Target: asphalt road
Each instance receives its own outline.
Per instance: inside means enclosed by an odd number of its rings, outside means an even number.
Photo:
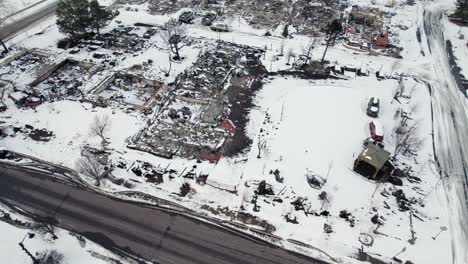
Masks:
[[[431,93],[433,111],[434,137],[436,160],[439,171],[444,180],[451,217],[451,227],[453,254],[453,263],[467,263],[468,257],[466,250],[468,243],[468,228],[467,224],[468,214],[468,117],[468,102],[457,82],[457,77],[452,69],[455,65],[450,61],[450,54],[441,21],[444,17],[445,10],[435,4],[425,3],[423,29],[427,37],[427,53],[433,59],[432,66],[433,76],[423,76],[431,86]],[[467,65],[459,65],[465,67]]]
[[[78,187],[63,183],[45,174],[14,168],[9,168],[4,165],[0,164],[0,199],[6,200],[10,203],[29,212],[46,217],[54,217],[58,222],[58,226],[83,235],[109,249],[114,250],[122,250],[128,253],[142,257],[155,263],[172,264],[221,264],[226,263],[247,264],[262,263],[269,264],[324,263],[299,254],[293,253],[281,248],[273,246],[260,240],[240,235],[233,231],[178,214],[155,208],[151,208],[137,203],[127,202]]]
[[[38,22],[54,14],[57,6],[57,1],[51,1],[39,6],[38,7],[37,11],[33,13],[29,12],[28,14],[22,15],[21,13],[14,16],[9,19],[5,22],[0,25],[0,39],[7,40],[11,37],[15,36],[17,34],[23,30],[35,25]],[[18,20],[13,18],[18,17]],[[14,19],[14,21],[10,20]]]

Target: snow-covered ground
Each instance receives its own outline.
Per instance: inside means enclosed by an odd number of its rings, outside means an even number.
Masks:
[[[90,136],[90,128],[96,116],[108,115],[110,117],[111,127],[109,137],[111,143],[111,147],[121,152],[125,147],[125,140],[136,133],[143,123],[140,117],[133,115],[126,114],[119,110],[113,110],[109,108],[103,109],[92,109],[90,105],[72,101],[62,101],[58,102],[46,103],[33,110],[26,110],[7,116],[13,126],[22,127],[27,124],[40,129],[44,128],[54,133],[54,137],[47,143],[35,141],[21,136],[12,137],[7,140],[2,142],[2,146],[12,149],[22,153],[28,153],[37,157],[47,157],[47,160],[70,167],[74,167],[76,161],[80,156],[81,147],[87,144],[94,145],[98,145],[100,139]]]
[[[61,263],[76,264],[88,263],[93,264],[99,264],[110,263],[111,260],[116,260],[123,261],[118,257],[94,243],[82,237],[74,235],[65,230],[56,228],[54,229],[54,233],[58,238],[54,240],[51,234],[44,231],[44,228],[30,229],[23,226],[28,225],[34,222],[24,217],[18,216],[2,207],[0,210],[0,217],[4,217],[8,213],[12,220],[22,224],[17,227],[0,220],[0,245],[1,243],[0,258],[2,263],[32,263],[31,259],[20,247],[17,243],[22,242],[27,250],[37,257],[36,253],[41,253],[47,251],[56,251],[64,256]],[[34,233],[34,238],[28,238],[28,233]]]
[[[295,238],[337,254],[344,247],[351,251],[361,246],[358,240],[360,233],[372,233],[374,226],[370,221],[371,215],[378,213],[386,217],[385,226],[378,230],[389,236],[374,236],[375,242],[370,251],[389,256],[405,247],[408,239],[408,215],[396,213],[394,209],[385,209],[383,200],[393,208],[397,205],[379,195],[372,196],[376,186],[351,171],[353,160],[359,154],[361,141],[369,136],[368,127],[369,118],[365,113],[365,105],[371,96],[381,97],[382,111],[379,118],[385,126],[385,144],[390,151],[394,143],[390,133],[394,124],[393,116],[399,105],[391,100],[395,81],[380,82],[373,78],[365,78],[345,81],[323,82],[279,78],[273,80],[265,86],[257,97],[261,109],[252,113],[249,127],[254,135],[253,147],[259,139],[266,140],[267,148],[261,159],[256,158],[258,151],[254,146],[242,173],[244,181],[264,179],[278,191],[286,188],[281,197],[306,197],[312,209],[319,211],[323,204],[317,197],[323,190],[329,194],[330,203],[325,206],[333,217],[313,217],[295,212],[291,205],[273,205],[261,203],[262,208],[258,214],[265,219],[270,219],[278,229],[279,236]],[[413,246],[408,246],[406,252],[399,257],[422,263],[438,263],[450,258],[449,234],[445,233],[435,241],[429,238],[441,227],[448,225],[447,218],[441,213],[444,209],[444,200],[437,191],[426,198],[426,209],[421,208],[421,213],[431,219],[431,224],[418,222],[417,232],[420,240]],[[424,175],[424,186],[419,186],[428,193],[436,184],[439,177],[434,174],[431,162],[431,147],[430,136],[428,132],[421,134],[425,139],[425,145],[420,155],[422,164],[419,175]],[[421,103],[417,119],[428,120],[428,93],[423,85],[419,85],[413,96]],[[313,189],[307,184],[305,176],[308,169],[328,179],[326,185],[319,191]],[[427,258],[418,253],[429,247],[442,249],[437,262],[431,257]],[[336,216],[345,209],[356,218],[356,227],[352,228],[349,224]],[[282,217],[292,211],[299,221],[297,225],[285,223]],[[322,228],[325,223],[332,225],[337,232],[332,234],[323,234]],[[277,168],[284,179],[284,183],[276,183],[274,174],[269,173]],[[392,189],[391,184],[379,185],[377,193]],[[422,130],[429,131],[431,122],[424,122]],[[405,193],[411,192],[410,184],[405,181]],[[252,188],[243,188],[240,193],[252,193]],[[270,122],[263,123],[265,113]]]
[[[468,231],[466,227],[467,210],[466,199],[466,169],[468,162],[466,143],[468,107],[465,95],[459,89],[451,73],[452,67],[448,60],[446,39],[452,42],[457,63],[463,74],[466,74],[467,65],[466,46],[466,41],[460,39],[460,34],[466,32],[466,28],[462,28],[452,24],[447,20],[447,15],[454,11],[455,1],[422,1],[416,6],[418,15],[414,16],[407,15],[404,20],[408,22],[410,26],[401,42],[410,49],[407,52],[405,63],[397,64],[396,71],[410,72],[428,82],[432,88],[432,102],[434,113],[434,146],[438,159],[438,169],[440,174],[444,176],[444,186],[448,202],[448,209],[450,217],[450,230],[452,238],[453,263],[468,263],[468,257],[466,250],[468,243]],[[422,41],[419,43],[412,37],[420,31]]]
[[[431,59],[421,53],[425,44],[416,41],[416,31],[422,20],[422,5],[401,6],[398,0],[395,8],[384,7],[390,1],[351,1],[363,5],[371,4],[396,13],[392,18],[393,39],[404,48],[401,60],[354,51],[340,44],[328,50],[327,60],[340,65],[367,66],[371,74],[367,77],[357,77],[352,74],[341,80],[305,80],[290,76],[267,77],[262,88],[255,96],[255,107],[250,111],[246,134],[253,140],[250,150],[235,158],[223,158],[216,164],[176,158],[169,160],[126,148],[126,139],[136,134],[145,124],[144,116],[136,113],[129,114],[120,109],[104,108],[92,108],[88,105],[73,101],[48,102],[32,110],[18,110],[11,100],[4,98],[9,109],[0,115],[0,120],[15,126],[30,125],[55,132],[50,142],[38,142],[22,136],[8,137],[0,141],[0,146],[71,167],[75,166],[83,145],[99,145],[99,139],[89,136],[89,128],[95,116],[106,114],[111,117],[112,126],[108,134],[113,161],[125,161],[128,165],[144,161],[163,168],[168,167],[180,172],[194,167],[194,174],[209,173],[208,185],[200,185],[179,176],[156,185],[147,182],[127,168],[117,168],[113,175],[132,183],[133,189],[176,202],[205,214],[210,214],[204,207],[221,208],[237,211],[243,206],[247,212],[276,226],[274,234],[286,238],[292,238],[317,247],[346,263],[356,261],[353,257],[361,246],[360,240],[366,235],[372,236],[374,243],[364,251],[387,260],[398,254],[398,258],[416,263],[451,263],[453,225],[450,226],[445,191],[439,179],[432,149],[431,99],[426,85],[420,81],[432,74]],[[374,96],[381,98],[381,112],[378,119],[383,124],[385,148],[392,152],[395,148],[395,139],[392,132],[396,124],[395,113],[399,110],[409,111],[418,105],[412,119],[419,120],[419,137],[425,142],[415,158],[401,159],[412,166],[422,183],[412,183],[404,178],[402,188],[388,183],[377,184],[353,172],[353,162],[362,149],[363,140],[369,137],[369,123],[372,119],[366,115],[367,101]],[[183,62],[173,65],[170,77],[164,77],[160,69],[168,65],[168,53],[159,49],[159,36],[153,36],[144,50],[118,62],[114,70],[122,70],[153,58],[155,62],[145,77],[159,79],[167,83],[193,64],[205,43],[218,39],[268,49],[262,61],[268,71],[286,70],[286,56],[279,56],[281,46],[298,54],[311,40],[307,36],[296,36],[291,39],[264,36],[265,30],[252,29],[243,19],[236,18],[229,21],[232,32],[218,33],[197,24],[188,26],[189,35],[198,41],[182,50]],[[90,54],[84,51],[72,56],[56,48],[55,42],[64,36],[52,23],[42,34],[14,39],[19,47],[47,49],[53,52],[57,59],[69,56],[78,59],[90,59]],[[147,5],[140,5],[138,11],[124,10],[103,32],[118,26],[117,19],[125,25],[132,25],[136,22],[163,25],[170,17],[150,15],[146,11]],[[402,73],[419,78],[405,77],[406,97],[399,103],[392,99],[399,84],[397,79],[378,80],[374,73],[381,68],[393,73]],[[255,212],[250,202],[255,184],[265,179],[273,188],[277,197],[259,197],[257,203],[261,209]],[[401,188],[408,198],[414,197],[413,214],[399,211],[397,202],[391,193]],[[305,176],[308,170],[327,179],[326,183],[320,191],[310,187]],[[290,203],[299,197],[306,198],[307,208],[318,214],[307,214],[302,211],[295,211]],[[194,187],[188,197],[182,198],[175,194],[186,180]],[[110,191],[121,191],[129,189],[104,180],[101,188]],[[338,216],[343,209],[354,217],[354,226]],[[454,41],[456,57],[466,56],[462,43]],[[319,59],[325,47],[320,45],[312,51],[312,59]],[[384,224],[378,228],[370,219],[378,213]],[[271,171],[277,170],[284,179],[282,183],[277,181]],[[285,215],[296,217],[297,224],[285,222]],[[325,190],[328,197],[326,204],[317,197]],[[444,227],[449,227],[451,232],[442,232],[437,238],[432,239]],[[324,224],[331,226],[333,233],[324,233]],[[257,145],[265,144],[259,159]],[[397,30],[396,25],[407,25],[408,30]],[[457,35],[459,29],[448,26],[450,32]],[[237,195],[219,189],[237,190]],[[219,218],[230,219],[227,215],[211,215]],[[416,243],[410,243],[413,229]],[[272,200],[281,197],[282,203]],[[330,216],[320,215],[326,210]]]

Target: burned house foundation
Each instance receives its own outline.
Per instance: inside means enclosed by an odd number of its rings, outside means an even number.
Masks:
[[[159,93],[163,92],[167,90],[167,86],[160,81],[147,79],[143,77],[125,72],[115,72],[103,80],[92,92],[93,95],[98,96],[100,100],[111,101],[121,105],[125,105],[139,110],[143,110],[153,105],[158,97]]]
[[[252,79],[259,78],[260,70],[254,75],[252,69],[263,68],[259,60],[251,61],[246,61],[246,54],[261,54],[262,51],[250,47],[221,42],[201,54],[197,62],[189,69],[178,76],[174,84],[170,86],[168,92],[161,96],[164,105],[157,110],[152,122],[132,138],[129,148],[141,150],[166,158],[179,157],[192,159],[207,160],[211,162],[217,162],[231,143],[234,136],[238,132],[236,123],[231,113],[232,108],[242,96],[240,89],[251,90]]]

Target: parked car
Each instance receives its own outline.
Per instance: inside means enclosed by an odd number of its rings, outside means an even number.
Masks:
[[[148,28],[144,34],[143,33],[143,38],[148,39],[152,37],[150,36],[152,36],[158,31],[154,28]]]
[[[71,49],[69,53],[72,54],[78,54],[76,53],[80,52],[80,48],[73,48],[72,51]]]
[[[192,24],[194,19],[195,19],[195,15],[190,11],[185,11],[179,16],[178,21],[182,23],[191,24]]]
[[[371,136],[371,138],[377,141],[383,141],[384,137],[383,126],[376,120],[372,120],[369,124],[369,128]]]
[[[213,31],[217,31],[228,32],[229,30],[228,26],[226,24],[222,23],[214,23],[211,27],[211,28]]]
[[[206,14],[203,18],[201,22],[203,24],[201,25],[208,26],[212,25],[212,24],[215,19],[216,19],[217,15],[214,13],[210,13]]]
[[[364,140],[363,145],[365,147],[366,147],[370,144],[373,144],[380,147],[380,148],[385,149],[385,144],[384,146],[383,142],[377,141],[371,138],[368,138]]]
[[[378,116],[380,109],[380,102],[379,98],[375,97],[371,97],[368,103],[367,111],[367,115],[371,116],[372,117],[378,117]]]
[[[88,46],[88,51],[95,51],[99,49],[101,47],[96,45],[95,45],[92,45]]]

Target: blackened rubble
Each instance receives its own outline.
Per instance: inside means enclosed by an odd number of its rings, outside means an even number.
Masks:
[[[241,151],[250,144],[250,140],[245,136],[244,129],[247,118],[248,108],[252,106],[252,96],[256,89],[261,88],[261,81],[265,71],[259,60],[246,60],[246,54],[258,54],[257,59],[263,51],[253,48],[229,43],[221,42],[201,54],[194,66],[178,76],[174,84],[169,87],[169,91],[165,96],[165,104],[154,115],[158,122],[152,122],[138,133],[132,140],[130,147],[152,153],[167,158],[177,157],[193,158],[217,162],[223,154],[232,155]]]

